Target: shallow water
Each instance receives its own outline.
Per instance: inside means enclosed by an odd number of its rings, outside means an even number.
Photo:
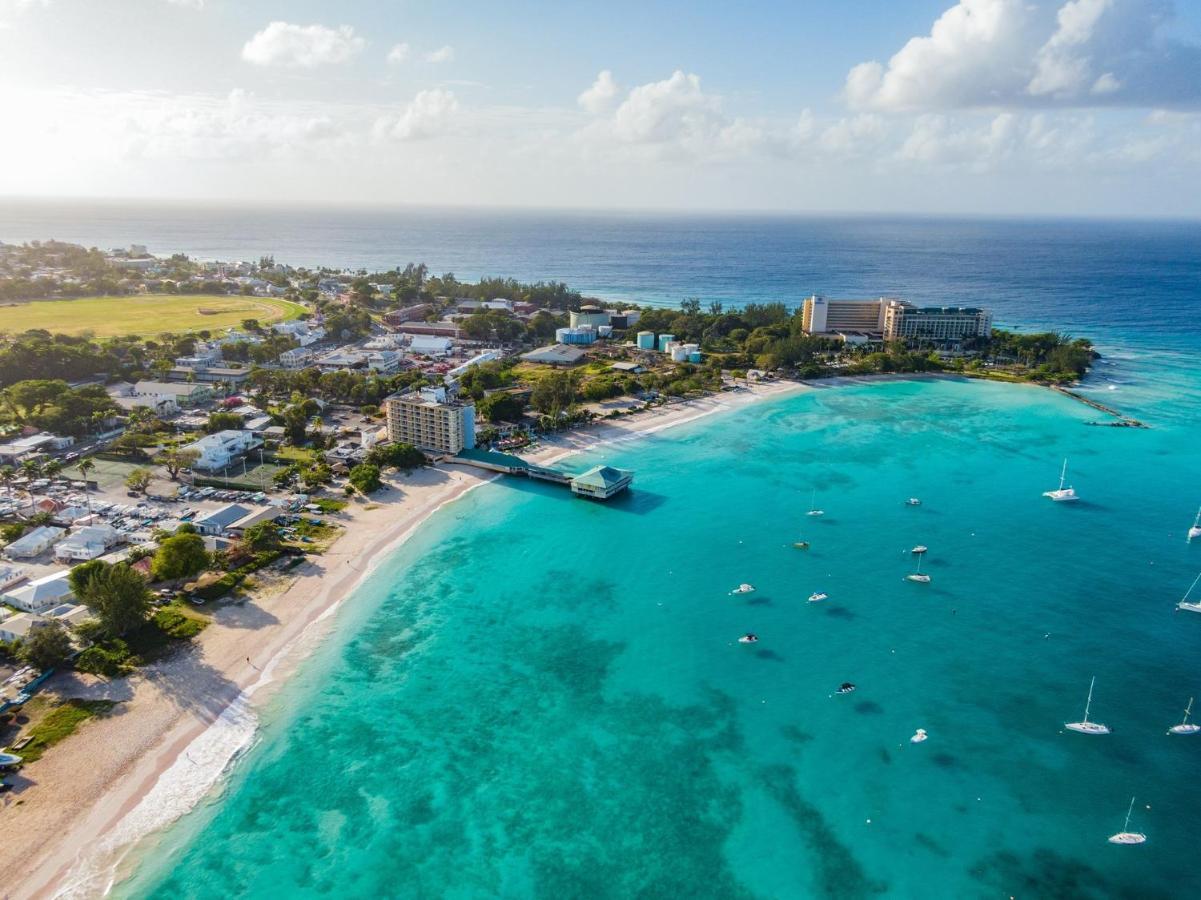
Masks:
[[[1165,736],[1190,695],[1201,694],[1201,620],[1172,610],[1201,565],[1201,548],[1183,540],[1200,499],[1196,392],[1181,393],[1170,365],[1112,367],[1149,430],[1085,427],[1096,413],[1045,390],[954,380],[829,386],[717,416],[569,462],[576,467],[600,458],[638,470],[634,492],[609,505],[576,501],[559,488],[510,480],[484,487],[445,509],[378,571],[342,613],[333,636],[267,710],[259,744],[236,769],[226,790],[158,839],[118,896],[789,896],[1187,896],[1201,890],[1194,850],[1201,835],[1198,739]],[[1062,722],[1079,719],[1092,675],[1098,676],[1092,717],[1115,729],[1107,739],[1063,733]],[[1065,455],[1082,502],[1068,506],[1043,499]],[[1132,825],[1151,837],[1144,847],[1111,847],[1132,793],[1139,796]],[[927,586],[904,581],[917,542],[929,545]],[[804,517],[814,487],[825,518]],[[727,593],[745,580],[759,589],[744,598]],[[855,694],[830,696],[844,679],[859,685]],[[931,734],[921,746],[907,740],[918,726]],[[762,638],[752,647],[735,642],[747,630]],[[831,597],[818,605],[804,599],[819,588]]]

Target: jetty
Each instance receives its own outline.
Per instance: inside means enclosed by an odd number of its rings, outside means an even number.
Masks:
[[[567,487],[577,496],[591,499],[606,500],[626,490],[633,483],[634,471],[599,465],[576,475],[550,467],[537,465],[515,455],[479,449],[464,449],[454,456],[445,458],[446,462],[458,463],[492,471],[558,484]]]
[[[1051,385],[1052,389],[1057,391],[1090,407],[1114,417],[1116,421],[1110,422],[1090,422],[1086,424],[1096,426],[1147,428],[1145,423],[1126,415],[1117,410],[1107,406],[1069,389],[1058,385]]]

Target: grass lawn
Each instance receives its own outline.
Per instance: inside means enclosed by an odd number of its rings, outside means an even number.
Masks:
[[[34,301],[0,307],[0,331],[13,334],[40,327],[54,333],[77,335],[87,332],[102,337],[136,334],[140,335],[205,330],[215,331],[239,325],[245,319],[255,318],[263,324],[298,318],[305,310],[302,306],[276,298],[215,295],[177,295],[148,294],[141,295]]]
[[[34,739],[18,753],[25,762],[31,762],[40,758],[48,748],[70,736],[88,719],[108,713],[116,705],[112,700],[94,700],[72,699],[52,708],[27,732]]]

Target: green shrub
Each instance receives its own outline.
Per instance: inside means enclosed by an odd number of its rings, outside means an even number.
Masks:
[[[132,668],[131,662],[132,658],[127,644],[118,638],[110,641],[87,648],[75,659],[75,668],[80,671],[109,678],[117,677],[124,674]]]

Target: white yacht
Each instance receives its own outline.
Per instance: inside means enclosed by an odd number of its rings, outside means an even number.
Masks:
[[[743,583],[729,593],[734,594],[748,594],[753,592],[757,589],[752,585],[747,583]]]
[[[925,545],[918,544],[911,549],[911,553],[917,555],[924,554],[928,551],[928,547]]]
[[[1108,838],[1108,843],[1127,845],[1146,843],[1147,837],[1144,833],[1132,832],[1128,829],[1135,799],[1133,796],[1131,801],[1122,831],[1113,835]]]
[[[911,506],[920,506],[923,502],[918,498],[914,497],[910,497],[905,501],[906,505]]]
[[[1187,611],[1201,613],[1201,602],[1190,601],[1191,594],[1201,579],[1201,572],[1194,581],[1182,599],[1177,605],[1177,609]]]
[[[1189,542],[1197,538],[1201,537],[1201,509],[1199,509],[1193,525],[1188,529],[1187,538]]]
[[[1083,719],[1079,722],[1065,723],[1066,728],[1079,733],[1095,735],[1107,735],[1111,733],[1109,727],[1103,724],[1091,722],[1088,717],[1091,705],[1091,699],[1095,682],[1095,675],[1091,681]]]
[[[923,554],[917,554],[917,564],[915,572],[905,576],[905,580],[918,583],[930,583],[932,579],[930,575],[921,572],[921,562],[923,558]]]
[[[1073,487],[1069,486],[1065,488],[1066,472],[1067,461],[1065,458],[1061,471],[1061,475],[1059,483],[1059,487],[1055,490],[1043,492],[1043,496],[1058,502],[1067,501],[1074,501],[1078,499]]]
[[[749,644],[758,642],[758,636],[752,633],[748,633],[738,639],[739,643]]]
[[[924,728],[918,728],[915,733],[910,739],[911,743],[920,743],[926,741],[928,738],[928,734]]]
[[[820,602],[828,599],[828,594],[824,592],[813,592],[808,598],[808,602],[812,603],[815,602]]]
[[[1181,723],[1173,726],[1169,729],[1168,733],[1180,735],[1195,734],[1201,731],[1201,725],[1191,724],[1188,721],[1193,705],[1193,698],[1190,697]]]
[[[816,504],[816,489],[814,489],[811,498],[811,506],[807,513],[808,516],[815,517],[824,516],[824,510],[817,507]]]

